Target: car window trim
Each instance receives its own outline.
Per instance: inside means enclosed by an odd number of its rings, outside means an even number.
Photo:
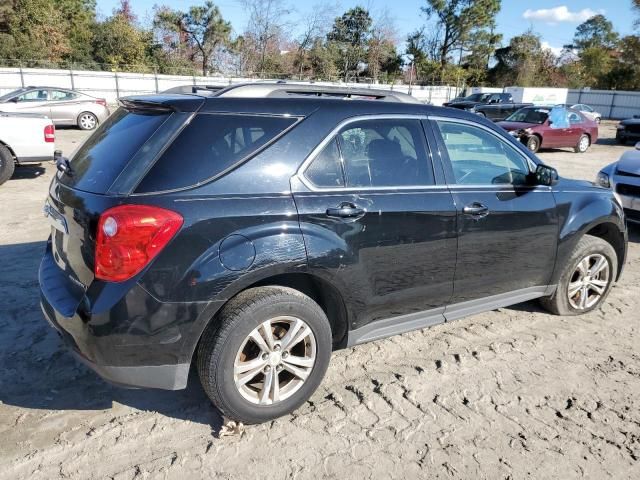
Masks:
[[[440,121],[463,124],[482,129],[495,137],[498,141],[502,141],[508,145],[519,155],[524,159],[529,169],[530,174],[534,173],[535,169],[539,164],[522,152],[516,146],[512,145],[496,132],[484,125],[463,119],[433,115],[430,115],[428,119],[432,125],[432,130],[438,130],[439,136],[434,132],[438,146],[441,151],[440,153],[445,171],[445,179],[446,185],[450,188],[454,188],[465,187],[479,189],[495,189],[500,187],[505,187],[511,190],[525,188],[530,189],[536,186],[509,184],[467,184],[461,185],[449,180],[454,179],[450,157],[446,145],[442,144],[443,139],[436,122]],[[550,187],[544,190],[550,190]],[[504,192],[504,188],[500,189]]]
[[[366,114],[347,118],[341,121],[311,152],[300,166],[295,175],[311,192],[345,192],[411,190],[443,188],[437,182],[438,177],[435,171],[434,162],[427,136],[424,130],[423,121],[428,119],[428,115],[424,114],[376,114],[366,115]],[[317,186],[306,177],[305,173],[309,166],[332,140],[336,139],[341,130],[346,126],[364,120],[413,120],[417,121],[423,136],[424,148],[425,157],[432,171],[434,183],[429,185],[380,186],[368,186],[346,187],[346,172],[344,176],[345,187],[321,187]],[[342,164],[342,152],[340,150],[341,162]],[[340,148],[340,142],[338,141],[338,148]]]

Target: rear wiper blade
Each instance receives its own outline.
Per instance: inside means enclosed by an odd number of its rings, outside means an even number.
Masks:
[[[68,158],[62,156],[62,151],[57,149],[54,153],[54,162],[55,160],[57,170],[69,176],[69,177],[73,177],[74,173]]]

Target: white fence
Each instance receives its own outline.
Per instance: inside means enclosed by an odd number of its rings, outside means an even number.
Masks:
[[[567,103],[578,104],[580,103],[589,105],[602,114],[604,118],[617,119],[629,118],[640,114],[640,92],[597,90],[569,90]]]
[[[158,93],[170,88],[183,85],[201,85],[224,86],[236,83],[257,81],[256,79],[235,77],[174,76],[170,75],[71,70],[15,68],[0,68],[0,95],[24,86],[44,86],[70,88],[105,99],[110,103],[116,103],[118,98],[130,95]],[[389,89],[411,94],[418,99],[439,105],[457,96],[459,89],[452,86],[416,86],[376,84],[315,82],[319,85],[343,85],[364,88]]]

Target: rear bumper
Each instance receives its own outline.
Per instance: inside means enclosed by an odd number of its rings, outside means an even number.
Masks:
[[[123,386],[174,390],[186,388],[192,354],[198,341],[199,331],[193,327],[208,304],[163,303],[157,300],[135,283],[109,284],[95,281],[86,289],[78,282],[72,280],[55,262],[49,245],[40,265],[39,277],[41,296],[41,307],[45,317],[79,359],[106,380]]]

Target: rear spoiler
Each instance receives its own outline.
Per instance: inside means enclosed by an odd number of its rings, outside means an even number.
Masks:
[[[121,98],[119,101],[120,106],[130,111],[141,111],[153,113],[190,112],[196,112],[204,103],[206,98],[197,96],[185,95],[141,95]]]

